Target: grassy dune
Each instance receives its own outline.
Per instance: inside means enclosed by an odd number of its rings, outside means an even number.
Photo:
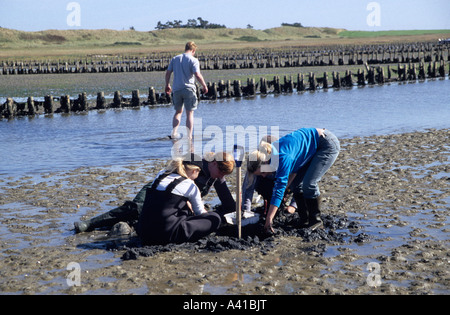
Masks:
[[[182,50],[186,41],[195,40],[203,51],[251,49],[260,48],[274,48],[354,44],[363,44],[435,40],[442,37],[450,37],[450,30],[418,31],[390,31],[376,32],[348,31],[343,29],[303,27],[280,27],[265,30],[243,29],[170,29],[144,32],[140,32],[131,30],[119,31],[105,29],[99,30],[50,30],[35,32],[29,32],[0,28],[0,56],[1,60],[10,59],[29,59],[62,58],[81,57],[94,54],[116,55],[121,54],[148,54],[154,52],[170,52]]]

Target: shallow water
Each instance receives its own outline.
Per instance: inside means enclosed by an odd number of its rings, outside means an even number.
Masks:
[[[196,152],[203,153],[209,150],[229,150],[238,138],[234,138],[233,131],[246,139],[247,149],[251,144],[249,138],[259,139],[267,132],[282,135],[302,127],[325,127],[341,138],[420,131],[430,128],[448,128],[450,119],[450,106],[449,79],[410,83],[395,83],[379,86],[357,87],[346,89],[264,96],[248,98],[202,102],[195,114],[195,132],[194,136]],[[173,111],[171,105],[156,108],[144,107],[137,109],[95,111],[79,114],[54,114],[30,118],[26,117],[0,121],[0,132],[2,136],[0,175],[5,176],[64,170],[85,166],[120,165],[155,158],[167,158],[171,157],[172,142],[159,139],[170,134]],[[227,138],[227,127],[231,128],[232,141]],[[236,126],[242,126],[243,133],[237,132]]]

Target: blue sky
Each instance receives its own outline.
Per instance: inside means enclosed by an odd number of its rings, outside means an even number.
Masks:
[[[186,23],[188,19],[195,19],[199,17],[212,23],[223,24],[230,28],[245,28],[250,24],[256,29],[265,29],[279,26],[283,23],[301,23],[305,26],[344,28],[350,30],[368,30],[372,31],[385,30],[432,29],[450,29],[450,0],[305,0],[207,0],[203,1],[169,0],[158,1],[140,0],[121,1],[117,0],[0,0],[0,27],[29,31],[35,31],[51,29],[113,29],[117,30],[128,29],[132,26],[139,31],[147,31],[154,30],[158,22],[181,20]],[[79,3],[79,25],[69,25],[68,16],[75,13],[74,9],[67,10],[67,5],[72,2]]]

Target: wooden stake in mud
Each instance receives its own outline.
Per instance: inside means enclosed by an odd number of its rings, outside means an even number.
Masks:
[[[236,167],[236,218],[236,222],[238,229],[238,238],[240,239],[242,235],[242,231],[241,226],[242,226],[241,219],[241,205],[242,201],[241,196],[241,185],[242,187],[241,178],[241,168],[244,155],[244,149],[242,146],[234,145],[234,156]]]

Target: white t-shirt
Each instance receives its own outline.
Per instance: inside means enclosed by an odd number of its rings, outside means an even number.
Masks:
[[[187,53],[184,53],[174,57],[171,61],[169,65],[168,70],[174,72],[174,77],[172,90],[175,92],[186,88],[190,88],[196,91],[195,78],[194,74],[200,71],[200,65],[198,59]]]
[[[193,180],[189,179],[185,179],[173,189],[172,193],[179,196],[187,197],[191,204],[195,215],[197,215],[208,212],[204,209],[204,205],[202,200],[200,191],[198,187]],[[156,189],[159,191],[165,191],[168,185],[176,179],[183,177],[177,174],[172,173],[163,179],[160,183]],[[161,175],[165,173],[165,170],[163,170],[157,175],[157,179]]]

